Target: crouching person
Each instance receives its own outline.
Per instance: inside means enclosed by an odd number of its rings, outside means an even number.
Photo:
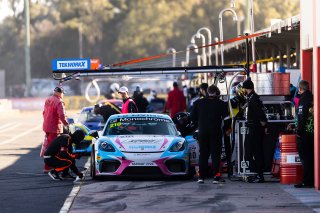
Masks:
[[[72,144],[78,144],[84,139],[85,135],[82,130],[77,130],[72,134],[63,134],[54,139],[47,149],[44,155],[44,162],[48,165],[53,168],[48,174],[53,180],[61,180],[59,173],[64,171],[68,171],[69,167],[81,180],[83,178],[83,174],[78,170],[75,164],[75,160],[76,156],[70,153],[72,149]]]

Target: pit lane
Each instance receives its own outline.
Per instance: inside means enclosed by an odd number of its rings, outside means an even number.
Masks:
[[[294,190],[291,186],[283,186],[271,179],[262,184],[250,184],[238,181],[228,181],[224,184],[215,185],[211,183],[212,179],[206,180],[205,184],[197,184],[195,179],[188,180],[168,179],[138,179],[118,178],[94,181],[87,175],[84,182],[75,186],[71,180],[53,181],[47,175],[42,173],[43,160],[39,157],[40,148],[43,138],[43,133],[41,129],[42,117],[42,111],[23,112],[0,115],[0,136],[2,144],[0,150],[0,186],[1,190],[0,197],[0,212],[63,212],[108,212],[311,212],[320,208],[319,193],[311,189]],[[86,157],[76,163],[82,169],[87,159]],[[303,195],[310,198],[306,205],[300,199]],[[70,197],[72,190],[77,186],[79,191]],[[62,209],[67,200],[70,204],[67,209]]]

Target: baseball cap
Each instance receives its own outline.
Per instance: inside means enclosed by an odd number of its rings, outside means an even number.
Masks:
[[[128,94],[128,88],[124,86],[123,86],[119,88],[118,93],[126,93],[127,92]]]
[[[64,88],[58,87],[57,87],[53,90],[56,92],[61,93],[65,93],[63,89]]]

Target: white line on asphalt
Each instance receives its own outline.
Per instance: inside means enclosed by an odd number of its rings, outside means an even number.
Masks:
[[[0,126],[0,129],[6,128],[6,127],[11,125],[14,124],[13,121],[12,123],[8,123]]]
[[[6,144],[11,142],[17,139],[30,133],[36,130],[39,130],[42,125],[39,125],[35,127],[19,134],[7,140],[0,142],[0,145]]]
[[[81,187],[83,182],[79,183],[81,184],[74,185],[73,189],[72,190],[67,198],[64,203],[64,204],[60,210],[60,212],[58,213],[67,213],[69,212],[74,201],[76,197],[80,191]],[[90,156],[84,167],[87,168],[91,167],[90,166]],[[85,178],[87,171],[90,169],[86,169],[85,172],[84,176]]]
[[[13,129],[21,125],[22,125],[22,123],[18,123],[16,124],[5,128],[1,127],[3,128],[0,127],[0,133],[4,132],[8,130]]]

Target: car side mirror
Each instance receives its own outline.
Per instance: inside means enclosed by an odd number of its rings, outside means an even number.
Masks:
[[[182,136],[181,132],[179,131],[177,131],[178,136]]]
[[[75,122],[73,118],[72,118],[67,118],[67,122],[70,124],[76,123]]]

